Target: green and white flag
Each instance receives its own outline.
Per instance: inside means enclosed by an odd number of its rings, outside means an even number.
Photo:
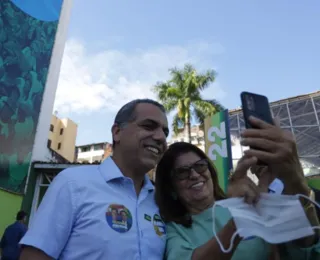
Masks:
[[[226,191],[228,183],[228,178],[229,174],[232,169],[232,162],[231,143],[230,139],[229,118],[228,110],[224,110],[210,117],[205,120],[205,141],[206,153],[213,163],[217,171],[219,183],[220,187],[225,191]]]

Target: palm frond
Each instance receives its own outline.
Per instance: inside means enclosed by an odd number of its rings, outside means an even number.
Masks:
[[[153,91],[156,95],[158,100],[162,101],[166,99],[167,94],[165,93],[167,93],[167,89],[169,89],[171,87],[170,84],[166,83],[159,82],[153,87],[152,91],[153,89]]]
[[[155,85],[153,89],[154,93],[156,93],[157,97],[160,101],[165,102],[166,100],[177,99],[180,97],[181,97],[181,95],[178,89],[170,85],[170,83],[157,83],[159,84]]]
[[[183,71],[177,68],[168,69],[171,76],[170,84],[171,84],[175,87],[181,91],[183,90],[184,82],[184,75]]]
[[[178,135],[177,134],[179,133],[179,129],[180,129],[184,127],[184,123],[182,119],[180,118],[178,114],[176,114],[173,119],[172,126],[174,134]]]
[[[205,99],[203,99],[203,101],[210,104],[218,109],[218,112],[222,111],[226,109],[220,102],[214,99],[209,100]]]
[[[197,100],[192,103],[193,109],[193,115],[195,120],[199,123],[201,128],[203,129],[204,125],[204,122],[206,118],[213,115],[218,112],[223,111],[225,108],[216,100],[203,100],[199,99],[201,100]]]
[[[167,100],[163,102],[162,101],[162,105],[163,105],[165,109],[167,114],[168,114],[177,108],[177,101],[175,100]]]
[[[209,70],[204,74],[199,74],[197,77],[197,87],[199,91],[203,90],[209,86],[209,85],[215,81],[216,77],[216,72],[213,70]]]
[[[189,63],[188,63],[184,65],[183,72],[185,75],[188,74],[193,73],[191,72],[195,71],[195,69],[193,65]]]
[[[182,98],[182,94],[179,89],[178,89],[174,87],[169,87],[167,90],[167,98],[173,99],[177,99]]]
[[[194,93],[198,93],[198,76],[196,71],[194,70],[185,75],[185,91],[184,91],[186,96],[189,96],[193,94]]]
[[[222,110],[223,108],[219,102],[215,100],[197,100],[192,102],[192,104],[194,108],[200,111],[206,116],[210,116]]]
[[[200,124],[201,127],[202,125],[203,127],[204,123],[206,116],[203,112],[203,111],[200,110],[195,107],[194,107],[193,111],[193,115],[196,122]]]
[[[216,72],[213,70],[209,70],[204,73],[197,73],[196,69],[191,65],[187,64],[188,65],[185,65],[184,71],[185,87],[184,87],[186,95],[190,95],[194,93],[199,93],[210,85],[210,83],[214,82],[216,77]]]

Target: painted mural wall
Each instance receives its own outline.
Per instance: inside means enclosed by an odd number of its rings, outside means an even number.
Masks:
[[[16,193],[23,193],[29,168],[38,120],[50,62],[60,14],[63,0],[0,0],[0,75],[0,189]]]

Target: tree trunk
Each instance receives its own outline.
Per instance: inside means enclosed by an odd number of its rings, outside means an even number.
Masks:
[[[185,124],[184,131],[185,141],[191,143],[191,127],[190,118],[187,118]]]

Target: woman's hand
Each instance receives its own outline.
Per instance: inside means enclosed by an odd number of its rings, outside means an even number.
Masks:
[[[228,197],[244,197],[245,201],[249,204],[253,204],[257,202],[259,198],[260,192],[259,188],[256,185],[247,175],[247,171],[257,163],[257,158],[253,157],[243,156],[239,161],[235,171],[231,177],[229,181],[228,189],[227,194]]]

